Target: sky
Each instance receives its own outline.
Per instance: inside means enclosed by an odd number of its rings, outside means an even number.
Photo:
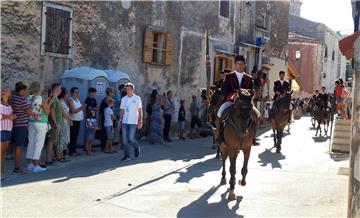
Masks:
[[[326,25],[330,28],[335,31],[341,31],[342,34],[348,35],[353,33],[354,23],[353,25],[352,13],[351,0],[301,0],[303,3],[301,7],[301,16],[310,20],[322,23]]]

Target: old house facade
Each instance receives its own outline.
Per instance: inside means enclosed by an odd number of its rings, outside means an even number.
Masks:
[[[308,37],[303,36],[299,34],[289,33],[289,43],[288,48],[289,62],[293,64],[299,73],[299,77],[297,81],[300,87],[299,95],[304,97],[312,95],[321,85],[321,76],[320,72],[322,72],[321,65],[322,67],[322,59],[324,55],[324,51],[325,45],[321,42],[315,39]],[[313,78],[315,79],[308,79]]]
[[[319,59],[317,70],[318,68],[318,73],[314,74],[314,78],[307,76],[309,80],[319,80],[319,85],[318,90],[324,85],[330,93],[333,89],[335,80],[340,77],[346,79],[346,59],[342,56],[340,51],[338,47],[338,42],[341,38],[341,36],[333,31],[328,27],[322,23],[318,23],[292,14],[289,17],[289,31],[292,33],[298,34],[312,39],[321,43],[324,45],[322,54],[324,55]],[[299,50],[300,53],[303,53],[304,51]],[[305,57],[301,54],[301,58]],[[295,41],[291,42],[295,44]],[[316,75],[318,75],[319,72],[320,77]],[[301,69],[296,69],[299,71]],[[298,42],[301,43],[301,40]]]
[[[273,96],[273,87],[274,81],[279,80],[278,71],[287,71],[288,32],[289,20],[288,21],[289,9],[289,1],[258,1],[256,4],[256,22],[255,27],[257,42],[259,46],[258,53],[259,51],[258,66],[265,64],[270,67],[267,77],[268,79],[268,85],[269,95]],[[262,40],[262,44],[258,42]]]
[[[209,32],[209,40],[211,67],[211,81],[217,79],[219,71],[225,67],[232,68],[235,45],[241,39],[256,41],[251,19],[255,11],[255,4],[248,5],[244,2],[228,1],[194,2],[151,1],[147,2],[127,1],[95,2],[29,2],[1,2],[2,35],[1,45],[2,57],[2,84],[12,86],[18,81],[40,81],[46,86],[57,80],[66,69],[87,66],[103,69],[115,69],[128,73],[137,88],[137,93],[143,97],[151,92],[155,87],[162,93],[172,89],[175,93],[176,102],[183,98],[188,100],[192,94],[198,94],[201,87],[206,87],[207,81],[205,73],[205,30]],[[249,57],[249,61],[255,62],[254,57]]]

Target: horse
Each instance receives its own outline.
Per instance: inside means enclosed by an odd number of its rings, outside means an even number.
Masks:
[[[276,153],[280,153],[284,128],[286,127],[292,114],[292,110],[290,110],[291,98],[292,91],[287,91],[284,95],[280,97],[275,101],[269,118],[272,126],[274,143],[274,147],[276,147]]]
[[[222,91],[217,90],[213,91],[211,90],[209,91],[209,95],[208,97],[210,100],[208,111],[208,120],[213,133],[213,142],[212,149],[217,149],[217,151],[216,158],[220,158],[220,146],[215,143],[215,133],[216,129],[215,122],[214,124],[217,114],[217,112],[221,105],[224,99],[224,97],[221,92]]]
[[[313,96],[310,100],[308,109],[309,115],[310,113],[312,127],[315,128],[316,122],[315,117],[314,119],[314,115],[313,111],[314,112],[315,103],[315,99]]]
[[[322,101],[318,100],[314,108],[314,117],[317,122],[316,132],[315,136],[316,138],[319,130],[320,132],[320,136],[322,135],[321,126],[321,124],[324,124],[324,127],[325,137],[327,134],[330,122],[331,116],[331,110],[327,103]]]
[[[234,95],[234,104],[225,110],[221,118],[225,121],[222,130],[222,141],[220,145],[222,164],[222,172],[221,185],[226,185],[226,178],[225,163],[228,156],[230,160],[230,171],[231,177],[229,182],[230,186],[230,190],[228,196],[228,201],[235,200],[236,196],[234,192],[236,180],[235,176],[236,172],[236,161],[239,151],[242,150],[244,155],[244,159],[243,166],[241,170],[242,178],[239,182],[240,185],[245,186],[246,184],[246,177],[248,170],[248,162],[250,155],[251,149],[257,128],[258,118],[255,119],[252,113],[253,109],[253,104],[252,100],[255,92],[241,89],[236,93]]]

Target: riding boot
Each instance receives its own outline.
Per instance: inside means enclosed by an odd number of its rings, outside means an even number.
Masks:
[[[217,145],[221,145],[220,144],[222,140],[221,135],[221,118],[217,117],[216,118],[216,125],[215,138],[215,142]]]

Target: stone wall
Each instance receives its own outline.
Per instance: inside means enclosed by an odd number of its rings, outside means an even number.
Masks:
[[[180,98],[189,99],[192,94],[199,95],[199,89],[206,86],[206,81],[204,61],[205,53],[205,43],[204,36],[205,30],[209,30],[210,42],[210,61],[215,55],[216,48],[234,53],[234,43],[242,37],[247,38],[253,37],[253,28],[251,28],[251,17],[244,17],[254,13],[254,5],[243,9],[243,2],[230,2],[230,18],[219,17],[219,2],[157,1],[131,2],[129,7],[125,7],[121,1],[115,1],[103,2],[99,1],[73,2],[66,1],[53,3],[67,5],[73,9],[72,54],[71,58],[62,58],[45,55],[40,55],[42,2],[29,1],[23,2],[8,1],[1,3],[1,18],[2,24],[1,47],[2,83],[11,87],[18,81],[40,81],[46,86],[58,80],[66,69],[87,66],[103,69],[110,68],[128,73],[131,79],[137,87],[136,92],[145,99],[155,87],[161,93],[171,90],[175,91],[175,99],[177,103]],[[149,26],[171,34],[173,43],[172,52],[172,64],[168,66],[150,64],[143,62],[144,32]]]

